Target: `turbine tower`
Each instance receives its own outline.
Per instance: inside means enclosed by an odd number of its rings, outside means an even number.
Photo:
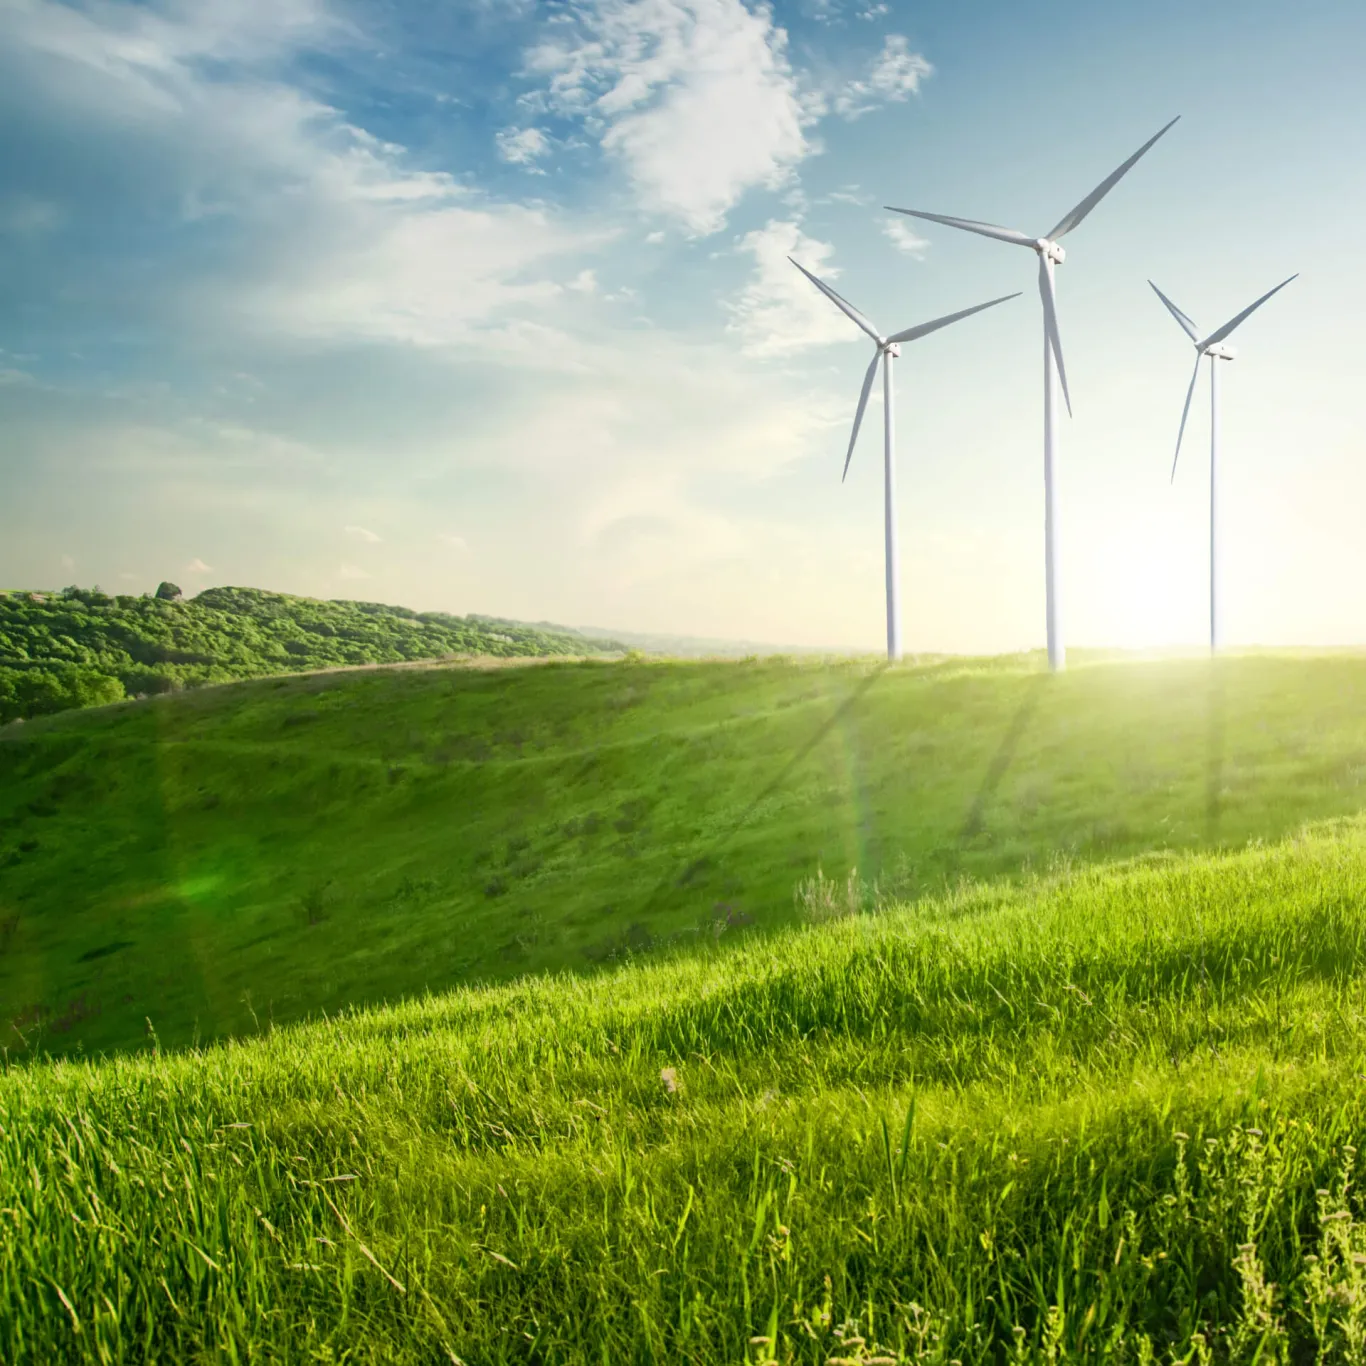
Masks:
[[[1055,422],[1056,390],[1054,364],[1070,417],[1071,407],[1056,314],[1054,268],[1065,260],[1065,250],[1057,243],[1065,234],[1075,229],[1131,168],[1176,121],[1175,117],[1069,212],[1046,236],[1034,238],[1024,233],[982,222],[892,206],[888,210],[957,228],[1034,250],[1039,258],[1038,284],[1043,307],[1044,331],[1044,452],[1046,617],[1049,664],[1054,672],[1065,668],[1065,649],[1061,618],[1058,547]]]
[[[894,413],[891,361],[900,356],[900,344],[910,342],[1018,295],[1007,295],[887,336],[882,335],[865,316],[827,284],[790,257],[792,264],[873,341],[876,349],[865,375],[855,416],[842,476],[842,483],[847,473],[879,362],[883,365],[884,425],[884,467],[887,652],[889,661],[899,661],[902,656],[898,591],[898,560],[895,512]]]
[[[1211,406],[1209,586],[1210,590],[1210,653],[1217,651],[1219,640],[1217,548],[1218,399],[1217,363],[1221,360],[1232,361],[1237,352],[1224,344],[1225,339],[1258,308],[1298,276],[1292,275],[1201,341],[1197,326],[1150,280],[1150,286],[1194,345],[1196,352],[1196,359],[1182,414],[1171,475],[1173,482],[1185,427],[1202,360],[1209,357]]]

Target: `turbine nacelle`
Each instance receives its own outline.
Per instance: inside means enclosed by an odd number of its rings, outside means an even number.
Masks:
[[[1034,245],[1036,250],[1042,258],[1046,258],[1056,265],[1060,265],[1065,261],[1066,253],[1064,248],[1059,244],[1046,238],[1038,238]]]
[[[790,256],[791,262],[825,298],[849,318],[875,345],[875,353],[865,372],[846,455],[842,480],[846,477],[870,394],[879,366],[883,368],[885,416],[884,432],[886,569],[887,599],[888,659],[901,659],[899,616],[897,592],[898,577],[895,523],[895,493],[893,447],[893,391],[891,361],[901,356],[901,344],[916,340],[1018,295],[1003,296],[899,331],[889,336],[880,333],[871,321],[829,285],[814,275]]]
[[[830,286],[789,256],[789,260],[823,295],[852,321],[875,345],[876,351],[865,373],[844,466],[846,475],[879,363],[897,358],[901,355],[901,344],[913,341],[1018,295],[1004,296],[900,331],[889,336],[881,334],[870,320]]]
[[[1216,360],[1233,360],[1237,350],[1225,344],[1225,338],[1253,313],[1298,276],[1292,275],[1262,296],[1202,340],[1196,323],[1187,315],[1150,280],[1149,284],[1178,325],[1194,345],[1197,355],[1186,397],[1179,428],[1171,475],[1173,481],[1195,386],[1199,375],[1201,362],[1206,355]],[[1214,385],[1214,374],[1211,370],[1211,385]]]

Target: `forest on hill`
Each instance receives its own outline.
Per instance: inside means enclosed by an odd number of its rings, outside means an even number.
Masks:
[[[212,587],[185,601],[173,584],[164,583],[155,595],[109,595],[96,588],[69,587],[57,593],[0,590],[0,722],[225,681],[349,665],[397,663],[463,655],[512,656],[580,655],[622,651],[624,644],[545,624],[531,625],[483,616],[464,617],[367,602],[317,600],[250,588]]]

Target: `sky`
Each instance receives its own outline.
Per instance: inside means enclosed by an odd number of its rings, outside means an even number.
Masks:
[[[1143,647],[1199,643],[1208,629],[1208,388],[1198,390],[1174,482],[1169,469],[1193,352],[1146,283],[1151,278],[1208,332],[1293,271],[1301,276],[1237,332],[1238,360],[1221,369],[1221,552],[1225,635],[1231,645],[1366,644],[1366,411],[1357,323],[1366,311],[1366,100],[1360,82],[1366,11],[1356,0],[1226,6],[1074,0],[782,0],[0,0],[0,585],[144,592],[168,577],[190,594],[217,583],[617,629],[877,651],[884,637],[881,412],[875,397],[845,483],[839,477],[870,343],[787,263],[791,253],[890,332],[1019,289],[1022,297],[905,347],[896,369],[903,634],[908,651],[996,652],[1040,647],[1044,638],[1041,318],[1032,253],[885,211],[893,203],[1043,232],[1170,118],[1179,121],[1067,241],[1057,294],[1074,413],[1058,435],[1062,600],[1069,645]]]

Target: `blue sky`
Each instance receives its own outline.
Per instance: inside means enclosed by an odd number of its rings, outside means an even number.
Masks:
[[[874,410],[845,485],[838,476],[868,344],[785,263],[792,251],[890,331],[1018,288],[1023,298],[907,348],[897,368],[904,628],[908,649],[990,650],[1039,646],[1043,632],[1039,311],[1029,254],[883,212],[895,202],[1042,231],[1175,113],[1183,118],[1069,240],[1058,295],[1075,415],[1061,433],[1064,598],[1071,644],[1196,643],[1204,634],[1208,416],[1197,401],[1175,486],[1167,478],[1191,353],[1144,281],[1150,277],[1210,329],[1296,269],[1302,277],[1237,334],[1240,357],[1223,375],[1225,614],[1231,643],[1366,642],[1366,477],[1356,324],[1366,300],[1360,245],[1366,122],[1359,72],[1366,13],[1359,4],[909,3],[905,0],[452,0],[448,3],[221,0],[96,3],[0,0],[0,583],[142,591],[170,576],[189,591],[220,582],[581,624],[875,649],[882,639],[880,423]]]

